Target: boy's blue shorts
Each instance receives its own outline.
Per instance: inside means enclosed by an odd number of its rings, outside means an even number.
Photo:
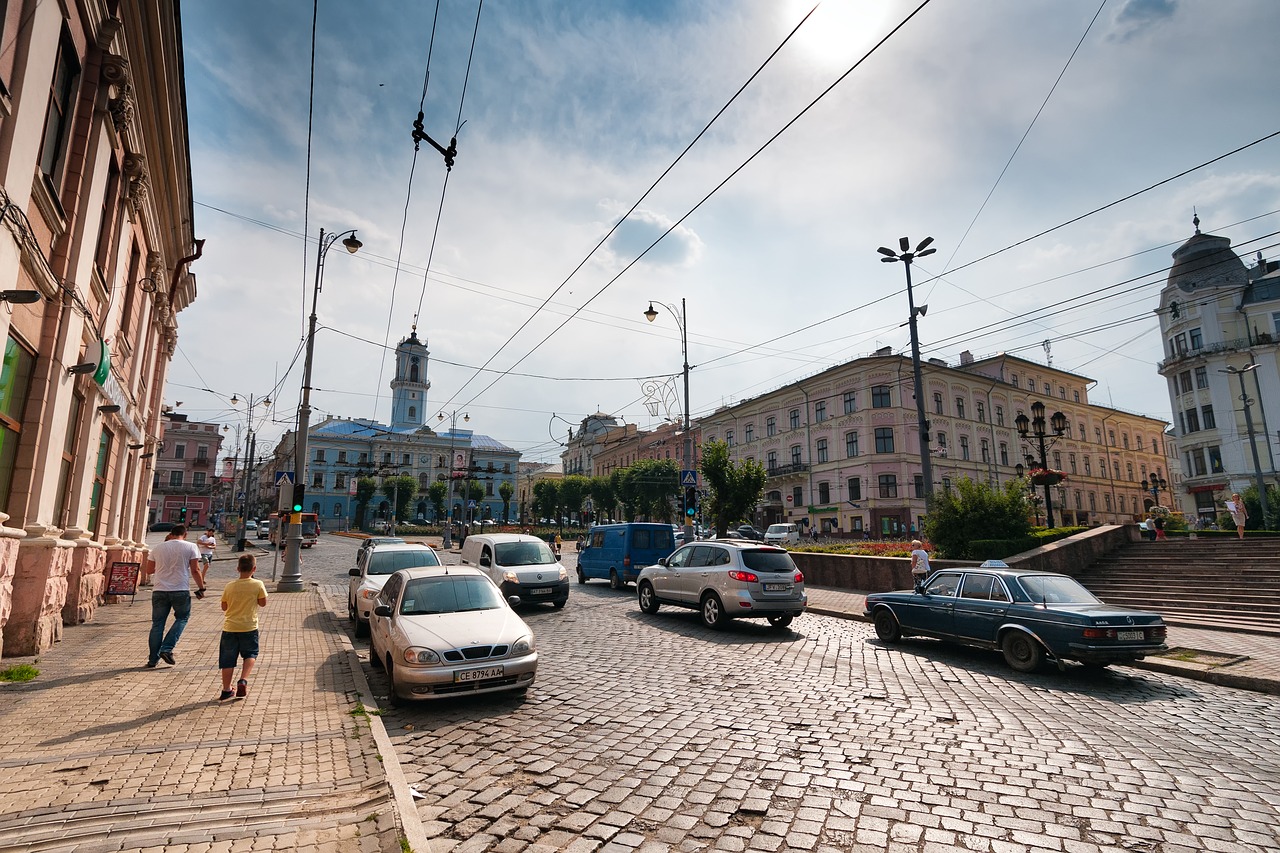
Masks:
[[[239,657],[246,659],[257,658],[259,651],[259,630],[254,630],[247,632],[222,632],[219,651],[219,669],[226,669],[234,668]]]

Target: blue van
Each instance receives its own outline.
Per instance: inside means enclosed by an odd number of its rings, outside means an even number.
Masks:
[[[588,532],[586,545],[578,555],[577,581],[583,585],[589,578],[608,579],[612,589],[621,589],[629,582],[635,581],[642,569],[673,553],[676,546],[673,527],[669,524],[657,523],[623,523],[595,526]]]

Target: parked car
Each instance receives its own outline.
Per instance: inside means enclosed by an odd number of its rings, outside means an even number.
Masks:
[[[589,532],[584,549],[578,555],[577,580],[584,585],[588,579],[608,579],[611,588],[617,590],[636,580],[642,568],[670,555],[676,549],[676,538],[670,524],[645,522],[594,526]]]
[[[559,559],[546,542],[532,535],[495,533],[470,534],[462,545],[461,562],[485,573],[499,588],[504,596],[517,596],[522,603],[550,603],[557,609],[563,608],[567,602],[569,593],[568,571],[559,563]]]
[[[1157,613],[1104,604],[1072,577],[1047,572],[1013,570],[1001,561],[990,560],[978,568],[936,571],[918,590],[871,594],[866,597],[866,614],[873,622],[879,639],[891,643],[914,634],[1002,651],[1007,664],[1019,672],[1035,672],[1047,658],[1059,664],[1071,659],[1095,668],[1114,663],[1129,663],[1166,650],[1166,625]]]
[[[255,531],[258,529],[258,525],[255,520],[249,519],[251,520],[246,521],[244,526],[246,531]]]
[[[174,522],[158,521],[150,525],[149,531],[154,532],[166,532],[171,531],[174,526]]]
[[[764,534],[763,539],[764,543],[778,545],[798,544],[800,540],[799,527],[794,523],[778,523],[770,525]]]
[[[270,533],[269,523],[263,522],[258,525],[256,535],[256,539],[265,539],[269,537]]]
[[[404,538],[393,536],[369,536],[362,541],[358,548],[356,558],[358,565],[364,553],[370,549],[381,545],[394,544],[405,544]]]
[[[391,575],[376,598],[371,626],[370,663],[386,669],[393,699],[429,699],[513,690],[524,693],[535,681],[538,658],[533,632],[512,608],[489,577],[475,568],[451,567],[400,569]]]
[[[662,603],[699,610],[704,624],[712,628],[722,628],[732,618],[766,618],[775,628],[786,628],[808,606],[804,578],[787,551],[778,547],[731,540],[687,544],[640,572],[637,584],[639,609],[648,614],[657,613]]]
[[[369,620],[375,598],[389,577],[398,570],[405,568],[439,566],[440,561],[436,553],[428,545],[403,543],[388,543],[367,549],[357,556],[357,566],[349,570],[349,618],[353,625],[357,637],[368,636]]]
[[[764,534],[749,524],[744,524],[737,527],[735,531],[730,532],[735,533],[740,538],[753,541],[763,541]]]

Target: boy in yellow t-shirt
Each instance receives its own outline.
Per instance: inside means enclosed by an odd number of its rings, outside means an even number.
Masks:
[[[256,566],[255,556],[246,554],[239,557],[237,568],[239,577],[225,586],[221,599],[221,608],[225,614],[219,653],[219,665],[221,670],[222,688],[218,701],[225,702],[234,698],[241,699],[247,696],[247,680],[255,664],[259,651],[258,608],[267,606],[267,592],[264,584],[253,576]],[[244,658],[234,693],[231,688],[237,658]]]

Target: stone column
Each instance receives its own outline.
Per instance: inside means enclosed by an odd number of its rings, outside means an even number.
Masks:
[[[101,545],[89,539],[89,531],[79,528],[67,528],[61,538],[72,544],[72,552],[67,575],[67,593],[62,609],[62,621],[64,626],[72,626],[92,620],[105,586],[105,572],[107,550]]]
[[[0,511],[0,656],[4,648],[4,627],[8,621],[12,610],[14,579],[17,568],[19,541],[26,535],[24,530],[4,526],[10,516]]]
[[[12,589],[12,608],[3,629],[3,653],[8,656],[32,656],[47,650],[62,638],[62,609],[67,593],[67,580],[74,544],[58,537],[59,530],[37,523],[27,526],[26,538],[20,540]]]

